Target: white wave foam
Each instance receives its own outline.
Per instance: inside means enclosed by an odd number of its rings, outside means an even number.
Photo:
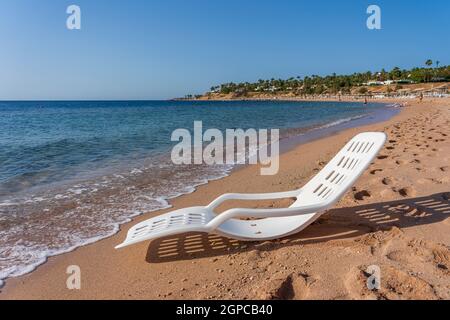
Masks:
[[[25,246],[18,243],[12,249],[17,259],[15,264],[0,270],[0,286],[4,284],[4,280],[11,277],[18,277],[33,271],[39,266],[46,262],[49,257],[66,253],[74,250],[79,247],[93,243],[109,237],[117,233],[120,229],[120,225],[129,222],[135,217],[142,214],[169,208],[171,207],[169,200],[185,194],[193,193],[198,186],[206,184],[210,181],[220,179],[229,175],[234,166],[230,165],[216,168],[211,172],[203,177],[199,176],[195,176],[195,181],[191,181],[193,176],[186,175],[187,180],[183,179],[183,174],[178,178],[171,181],[170,189],[166,190],[164,195],[157,195],[147,192],[135,195],[141,191],[134,186],[123,186],[133,196],[127,204],[127,209],[121,208],[127,200],[119,201],[116,195],[111,196],[108,201],[112,201],[117,200],[118,207],[113,210],[125,210],[116,216],[114,214],[116,221],[110,219],[107,212],[97,212],[102,215],[98,221],[94,219],[90,223],[103,223],[103,228],[100,235],[95,235],[88,237],[84,237],[73,235],[69,236],[66,245],[62,242],[60,248],[56,249],[48,250],[44,244],[32,246]],[[77,197],[82,197],[89,193],[91,187],[84,185],[76,185],[62,193],[57,193],[51,198],[62,200],[66,200],[71,198],[70,194]],[[327,128],[364,117],[365,116],[356,116],[335,121],[324,125],[319,128]],[[90,185],[95,186],[94,190],[101,188],[110,188],[112,181],[107,177],[103,177],[102,181]],[[4,201],[0,206],[6,207],[20,205],[20,202]],[[145,169],[132,169],[131,175],[144,174]],[[119,175],[114,175],[119,182],[118,187],[126,177]],[[34,197],[31,202],[43,202],[46,198]],[[66,217],[69,219],[77,216],[76,212],[69,212]],[[257,150],[251,150],[249,155],[251,155]],[[16,229],[8,231],[15,232],[21,232]],[[164,168],[167,166],[162,165],[156,168]],[[105,224],[109,227],[105,229]],[[2,257],[0,248],[0,258]],[[11,257],[3,254],[3,256]]]
[[[9,248],[7,254],[4,253],[0,245],[0,267],[2,260],[2,256],[11,261],[13,260],[15,265],[0,269],[0,287],[4,284],[4,280],[13,277],[18,277],[34,271],[38,267],[46,262],[50,257],[70,252],[78,248],[101,240],[109,237],[120,231],[120,225],[129,222],[135,217],[142,214],[165,209],[172,207],[168,200],[187,194],[195,192],[198,186],[206,184],[210,181],[220,179],[229,175],[233,166],[225,166],[227,167],[218,168],[204,178],[191,181],[187,184],[179,183],[163,196],[151,196],[143,194],[136,196],[129,205],[129,209],[122,213],[118,221],[110,222],[108,231],[103,230],[101,235],[94,236],[86,238],[80,238],[73,234],[67,237],[68,245],[61,244],[60,248],[51,250],[47,249],[45,244],[24,245],[22,241]],[[72,198],[67,195],[83,196],[89,188],[86,186],[76,185],[62,193],[58,193],[50,198],[58,200],[66,200]],[[5,202],[0,205],[7,206],[20,205],[20,202]],[[10,228],[8,231],[12,233],[20,233],[20,228]],[[66,214],[68,220],[76,215],[72,212]],[[136,188],[132,188],[131,192],[136,192]],[[32,200],[42,201],[36,197]],[[109,215],[105,212],[104,217]],[[137,205],[136,209],[131,208]],[[62,239],[66,238],[63,234]],[[95,186],[99,186],[97,182]],[[107,187],[111,187],[108,183]],[[75,238],[76,241],[71,241]]]
[[[8,200],[5,201],[1,203],[0,202],[0,207],[3,207],[16,206],[20,204],[16,202],[11,202]]]
[[[337,120],[323,125],[316,128],[314,129],[324,129],[339,125],[345,123],[355,120],[363,118],[367,116],[368,115],[360,115],[358,116],[350,117]]]

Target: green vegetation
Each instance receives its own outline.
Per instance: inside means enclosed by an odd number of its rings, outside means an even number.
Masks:
[[[396,67],[389,71],[383,70],[376,72],[355,73],[350,75],[336,75],[320,76],[316,75],[301,77],[292,77],[288,79],[275,79],[265,80],[261,79],[253,83],[246,82],[242,83],[227,83],[211,87],[211,92],[225,94],[233,93],[237,96],[243,96],[250,92],[257,93],[287,93],[291,92],[298,95],[325,94],[349,94],[353,91],[362,94],[369,92],[365,86],[396,83],[395,90],[403,88],[400,84],[450,81],[450,66],[445,66],[439,67],[440,61],[435,62],[436,67],[433,69],[433,61],[429,58],[425,63],[425,67],[419,67],[408,70],[401,69]]]

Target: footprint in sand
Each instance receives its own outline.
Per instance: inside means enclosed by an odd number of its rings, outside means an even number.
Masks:
[[[355,199],[360,201],[365,199],[366,198],[371,197],[371,193],[367,190],[361,190],[363,191],[356,192],[354,195],[354,197]]]
[[[412,197],[416,195],[416,190],[414,188],[410,187],[406,187],[399,189],[398,192],[401,196],[406,197]]]
[[[408,163],[408,162],[407,160],[399,159],[395,161],[397,165],[403,165]]]
[[[386,155],[381,155],[377,157],[377,159],[382,160],[388,158],[388,156]]]
[[[349,271],[344,278],[344,285],[347,290],[349,298],[354,299],[368,298],[377,299],[434,299],[439,298],[432,285],[419,277],[408,271],[408,265],[413,266],[428,261],[431,253],[429,250],[425,250],[425,256],[417,255],[415,250],[424,249],[426,244],[421,241],[412,241],[408,242],[403,233],[400,229],[394,227],[388,231],[381,231],[364,236],[356,241],[361,245],[365,245],[370,247],[375,260],[372,263],[380,267],[382,280],[380,290],[369,290],[367,287],[367,280],[372,275],[366,272],[368,265],[362,265],[358,267],[351,267]],[[435,253],[435,260],[443,271],[448,266],[448,254],[440,252]],[[386,263],[380,262],[386,258]]]
[[[380,196],[383,197],[387,198],[396,195],[396,194],[392,189],[388,188],[389,189],[384,189],[379,192]]]
[[[370,173],[370,174],[374,175],[378,172],[382,172],[384,170],[382,169],[373,169],[375,170],[371,170]]]
[[[361,266],[359,267],[351,267],[349,271],[344,278],[344,286],[347,292],[347,298],[357,300],[373,300],[378,299],[374,292],[367,289],[367,279],[368,275],[363,271],[368,268],[365,266]]]
[[[263,284],[259,286],[254,290],[256,298],[264,300],[294,300],[307,299],[309,292],[309,285],[312,281],[309,275],[301,274],[291,274],[287,276],[277,276],[264,282]]]
[[[433,250],[433,255],[435,263],[437,268],[447,274],[450,274],[450,251],[447,249],[442,248],[438,248],[438,249]]]
[[[394,250],[390,252],[385,256],[390,260],[404,264],[412,264],[417,263],[418,260],[424,260],[419,257],[411,253],[410,250]]]

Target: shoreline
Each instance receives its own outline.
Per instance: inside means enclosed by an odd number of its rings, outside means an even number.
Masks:
[[[362,96],[341,96],[341,98],[337,97],[306,97],[281,95],[279,96],[253,97],[211,98],[204,97],[200,98],[191,98],[193,99],[181,98],[171,99],[168,101],[177,101],[200,102],[210,101],[213,102],[240,101],[268,101],[291,102],[360,102],[364,102],[366,97],[369,103],[373,103],[391,101],[399,102],[410,101],[417,101],[419,97],[415,96],[387,97],[379,98],[380,97]],[[448,99],[445,97],[427,97],[427,99]]]
[[[72,292],[64,288],[65,281],[61,284],[49,284],[47,288],[42,287],[44,279],[53,279],[49,275],[54,274],[56,279],[64,279],[66,275],[63,268],[70,261],[79,261],[89,265],[81,269],[86,268],[90,278],[95,279],[95,268],[104,269],[99,265],[100,261],[96,260],[95,250],[105,250],[111,254],[110,259],[116,263],[120,260],[120,266],[126,270],[134,267],[121,260],[125,257],[134,257],[128,261],[134,261],[139,265],[138,269],[144,267],[146,262],[141,267],[142,261],[145,257],[144,249],[150,244],[139,245],[131,250],[114,252],[111,244],[119,242],[124,236],[129,227],[137,222],[167,211],[166,209],[156,211],[132,218],[131,222],[122,224],[118,233],[100,241],[78,248],[71,252],[49,258],[48,261],[29,274],[15,278],[7,279],[4,287],[0,289],[0,299],[8,299],[16,297],[33,298],[63,298],[76,299],[84,297],[107,297],[101,292],[102,285],[90,292]],[[233,182],[228,181],[239,179],[239,175],[254,176],[255,166],[245,166],[232,171],[229,175],[218,180],[213,180],[197,187],[193,193],[185,194],[171,200],[172,210],[187,205],[193,205],[205,202],[224,192],[236,192],[240,190],[230,190],[232,186],[240,187]],[[345,129],[336,133],[295,146],[281,155],[281,158],[288,158],[297,153],[299,149],[317,149],[316,145],[327,146],[328,151],[321,155],[320,159],[328,157],[333,154],[333,149],[338,149],[347,137],[366,128],[382,128],[389,124],[395,123],[396,119],[408,118],[408,113],[417,113],[417,104],[410,100],[414,112],[408,107],[402,112],[386,121]],[[284,183],[280,182],[281,186],[277,186],[276,190],[272,190],[270,180],[278,178],[271,177],[257,179],[266,180],[267,186],[258,185],[257,189],[267,189],[271,191],[285,191]],[[303,181],[294,181],[298,183],[303,182],[315,169],[305,167],[300,175]],[[241,192],[263,192],[268,190],[251,190],[250,185],[246,185]],[[179,268],[184,260],[172,262],[172,267]],[[379,102],[387,103],[400,101],[395,99],[384,99]],[[130,293],[126,290],[120,294],[112,294],[114,298],[120,297],[125,298],[124,292]],[[311,154],[305,158],[319,159],[317,154]],[[37,296],[37,287],[44,292],[42,296]],[[165,298],[160,292],[161,296],[153,295],[153,298]],[[106,268],[105,272],[110,275],[112,270]],[[427,99],[421,105],[425,105],[431,101]],[[441,104],[448,100],[442,99],[433,99],[440,100]],[[323,141],[334,141],[329,145]],[[182,295],[186,297],[195,297],[195,295]],[[169,294],[166,298],[176,298]],[[102,252],[101,256],[108,260]],[[56,291],[49,287],[57,287]]]
[[[19,278],[33,272],[38,268],[46,263],[50,258],[69,253],[74,251],[81,247],[93,244],[113,236],[119,232],[122,225],[129,223],[139,216],[171,208],[170,202],[175,199],[181,196],[188,195],[196,191],[198,187],[205,185],[211,182],[225,178],[235,171],[248,166],[243,164],[237,164],[230,168],[224,169],[206,176],[201,179],[194,181],[182,190],[177,190],[171,194],[167,194],[158,198],[159,206],[152,209],[148,209],[139,213],[130,213],[125,219],[119,220],[107,226],[112,228],[106,233],[101,233],[94,234],[90,237],[79,241],[68,246],[60,246],[56,249],[49,249],[42,252],[38,251],[36,255],[37,258],[26,266],[22,265],[11,272],[7,269],[0,277],[6,277],[0,280],[0,290],[4,283],[10,279]],[[293,131],[280,138],[280,152],[284,153],[299,145],[332,135],[342,130],[372,123],[381,122],[383,119],[391,117],[401,109],[388,108],[385,103],[373,103],[372,105],[380,104],[375,109],[362,115],[339,119],[333,122],[328,122],[322,125],[316,125],[308,127],[292,128],[286,128],[286,130]],[[89,186],[83,184],[78,188],[89,188]],[[64,193],[58,189],[55,189],[57,194]],[[102,176],[98,174],[98,179]],[[88,181],[94,181],[94,178]],[[76,228],[71,230],[75,232]]]

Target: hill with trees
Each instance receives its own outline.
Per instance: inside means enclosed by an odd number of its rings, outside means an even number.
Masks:
[[[194,98],[200,99],[205,98],[218,98],[226,96],[234,98],[256,97],[262,94],[273,96],[282,95],[300,96],[319,95],[366,95],[372,92],[372,87],[383,86],[386,90],[376,90],[374,91],[389,93],[398,91],[412,84],[420,84],[440,82],[450,82],[450,66],[440,66],[440,62],[429,59],[425,63],[425,67],[418,67],[407,70],[396,67],[389,71],[384,70],[373,72],[369,71],[361,73],[355,73],[347,75],[338,75],[334,73],[326,76],[313,75],[304,77],[298,76],[285,79],[273,79],[265,80],[261,79],[256,82],[228,83],[212,86],[209,91],[203,95],[194,96],[190,95],[185,97],[189,99]]]

